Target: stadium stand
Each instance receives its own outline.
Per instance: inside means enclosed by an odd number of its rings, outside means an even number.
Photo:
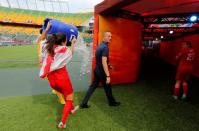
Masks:
[[[81,23],[83,23],[89,20],[93,15],[93,13],[58,13],[52,12],[34,11],[32,10],[16,9],[4,7],[0,7],[0,21],[4,22],[8,22],[23,23],[36,24],[41,25],[46,17],[53,18],[60,20],[66,23],[73,24],[77,26],[81,26]]]
[[[39,33],[39,30],[45,18],[53,18],[64,22],[69,24],[73,24],[76,26],[82,26],[84,22],[89,22],[89,19],[93,17],[93,13],[62,13],[48,12],[31,10],[19,9],[4,7],[0,6],[0,46],[4,45],[29,44],[34,44],[35,41]],[[92,37],[90,34],[86,33],[80,33],[83,37],[85,41],[91,42]]]

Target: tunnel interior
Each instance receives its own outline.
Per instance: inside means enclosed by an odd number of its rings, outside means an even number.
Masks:
[[[198,45],[199,37],[199,20],[196,16],[199,16],[199,0],[189,0],[191,1],[184,0],[180,1],[174,0],[175,1],[165,0],[161,1],[157,0],[150,1],[144,0],[128,0],[124,1],[118,0],[112,1],[106,0],[95,6],[94,42],[93,51],[94,53],[98,44],[102,39],[101,32],[108,30],[113,32],[113,42],[116,45],[111,45],[110,50],[110,55],[111,61],[117,70],[113,72],[113,84],[119,84],[141,82],[145,82],[148,84],[154,85],[154,88],[161,88],[162,84],[171,93],[175,83],[176,63],[174,58],[181,48],[182,41],[189,41],[191,42],[196,53],[196,58],[194,62],[194,70],[189,81],[189,94],[188,98],[193,102],[198,100],[199,94],[198,83],[199,75],[199,43]],[[196,20],[192,21],[192,16],[196,17]],[[93,68],[95,61],[93,58]]]

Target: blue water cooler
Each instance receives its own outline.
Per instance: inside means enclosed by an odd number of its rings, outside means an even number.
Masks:
[[[78,30],[76,26],[64,23],[64,22],[59,21],[55,19],[46,18],[44,21],[44,25],[43,23],[42,28],[43,32],[46,28],[49,21],[50,22],[52,23],[51,29],[48,31],[48,34],[53,34],[61,32],[65,34],[67,37],[67,42],[70,43],[72,39],[72,38],[76,37],[77,39],[78,34]]]

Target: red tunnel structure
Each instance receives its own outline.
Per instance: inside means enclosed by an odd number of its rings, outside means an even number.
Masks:
[[[104,31],[108,31],[112,32],[113,37],[110,46],[110,62],[115,69],[111,72],[112,84],[132,83],[136,81],[139,71],[140,64],[141,58],[141,53],[142,42],[145,40],[152,40],[163,35],[164,37],[160,45],[160,57],[170,63],[174,64],[173,58],[177,52],[180,48],[181,41],[186,40],[191,41],[196,51],[196,59],[194,72],[193,74],[199,78],[199,25],[198,27],[199,20],[195,21],[194,23],[189,21],[190,15],[193,14],[199,14],[199,0],[134,0],[104,0],[103,2],[95,6],[95,11],[94,36],[93,55],[94,55],[97,45],[102,41],[102,35]],[[177,24],[180,26],[163,28],[159,26],[158,25],[163,24]],[[93,69],[95,65],[95,59],[93,56],[92,68]],[[174,30],[174,34],[169,34],[170,29]],[[183,24],[187,24],[188,23],[192,26],[184,27]]]

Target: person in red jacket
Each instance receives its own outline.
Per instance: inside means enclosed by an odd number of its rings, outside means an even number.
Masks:
[[[179,94],[179,90],[182,83],[183,88],[183,92],[182,99],[186,99],[188,91],[188,84],[187,82],[193,70],[193,64],[195,56],[195,52],[193,48],[192,49],[192,45],[191,42],[187,41],[184,41],[182,44],[182,48],[181,50],[176,57],[176,58],[178,61],[178,66],[176,76],[176,81],[173,95],[174,99],[177,99]]]
[[[74,108],[72,103],[74,98],[73,90],[70,78],[69,77],[66,67],[66,64],[71,60],[73,52],[74,52],[74,45],[76,40],[74,37],[71,43],[71,48],[67,48],[66,43],[67,43],[67,39],[65,35],[62,33],[57,33],[59,34],[54,34],[48,38],[47,43],[45,47],[47,51],[47,52],[44,57],[44,58],[40,72],[40,77],[43,78],[47,77],[49,81],[51,88],[63,94],[66,102],[63,108],[63,111],[61,120],[59,124],[58,123],[58,128],[65,128],[66,126],[66,120],[70,112],[73,113],[72,111]]]
[[[42,62],[44,58],[43,58],[45,55],[46,51],[45,47],[46,41],[46,39],[48,32],[50,29],[52,25],[49,21],[46,28],[44,31],[41,29],[40,30],[40,34],[37,39],[36,43],[38,51],[39,61],[39,67],[43,66],[42,65]],[[52,89],[52,93],[57,95],[59,99],[59,101],[61,104],[65,104],[65,101],[62,94],[60,92],[53,90]]]

